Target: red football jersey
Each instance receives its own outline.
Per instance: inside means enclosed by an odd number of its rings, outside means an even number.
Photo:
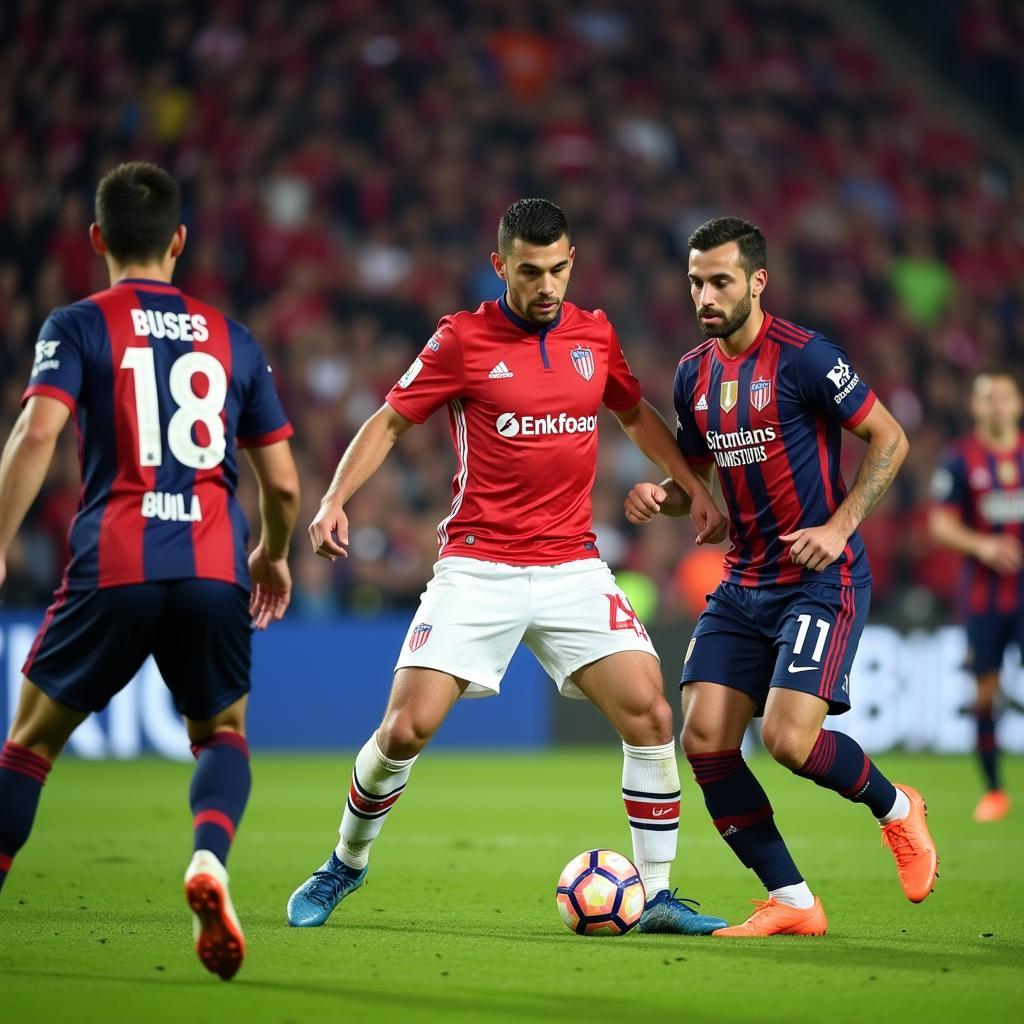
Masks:
[[[440,557],[456,555],[514,565],[548,565],[598,556],[591,520],[591,492],[595,476],[598,439],[597,411],[602,403],[615,412],[631,409],[641,400],[641,388],[622,355],[617,336],[603,311],[587,312],[565,301],[557,319],[541,329],[514,314],[503,298],[482,304],[474,313],[462,312],[444,318],[416,360],[389,393],[385,400],[404,417],[420,424],[444,403],[448,406],[451,433],[458,460],[451,512],[438,526]]]

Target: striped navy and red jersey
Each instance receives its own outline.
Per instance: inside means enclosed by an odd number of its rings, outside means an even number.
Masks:
[[[810,571],[790,561],[790,546],[779,538],[796,530],[825,524],[847,493],[840,466],[842,428],[852,429],[866,417],[877,399],[855,370],[844,351],[822,335],[766,314],[757,338],[745,352],[733,358],[723,354],[716,338],[710,339],[684,355],[677,368],[674,391],[679,449],[695,464],[715,462],[730,516],[731,548],[725,559],[723,580],[747,586],[792,584],[804,581],[857,586],[870,584],[871,577],[863,542],[855,531],[839,559],[820,573]]]
[[[555,321],[539,328],[520,317],[502,299],[484,303],[475,311],[444,317],[416,360],[385,398],[404,417],[419,424],[445,404],[458,461],[450,515],[438,525],[439,557],[460,556],[522,566],[550,565],[599,556],[592,527],[591,494],[596,473],[599,407],[603,404],[615,412],[631,409],[641,401],[641,388],[624,357],[615,331],[602,311],[589,312],[565,301]]]
[[[944,454],[932,478],[932,494],[935,501],[951,508],[968,528],[986,534],[1009,533],[1024,543],[1024,436],[1019,436],[1015,445],[1004,451],[995,451],[974,434],[956,440]],[[1024,573],[1001,575],[970,556],[965,560],[962,593],[963,610],[972,615],[1017,612],[1024,604]]]
[[[65,573],[65,588],[79,590],[182,578],[214,579],[249,587],[247,560],[248,523],[236,500],[237,447],[264,446],[289,437],[293,431],[280,405],[266,359],[247,328],[164,282],[131,279],[52,313],[41,327],[31,379],[22,401],[41,394],[67,404],[77,425],[83,486],[79,506],[68,535],[71,557]]]

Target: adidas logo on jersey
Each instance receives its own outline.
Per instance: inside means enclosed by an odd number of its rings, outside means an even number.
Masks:
[[[515,375],[509,370],[504,361],[499,361],[488,374],[489,379],[498,379],[511,378]]]
[[[695,406],[695,411],[707,411],[708,409],[706,394],[702,393]]]

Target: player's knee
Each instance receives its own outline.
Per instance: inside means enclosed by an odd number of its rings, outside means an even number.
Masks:
[[[762,741],[766,749],[777,762],[792,771],[799,771],[806,762],[814,743],[816,735],[808,736],[804,731],[788,725],[781,725],[765,720],[762,730]]]
[[[398,760],[406,760],[419,754],[432,737],[436,729],[436,725],[409,711],[404,710],[396,713],[389,713],[379,728],[377,734],[377,742],[381,751],[386,757]]]
[[[622,738],[626,743],[636,746],[658,746],[672,742],[673,730],[673,717],[671,708],[666,700],[659,695],[648,704],[630,715],[620,728]]]
[[[684,754],[689,755],[712,752],[721,749],[721,742],[717,731],[710,722],[703,722],[696,715],[688,714],[685,719],[681,737],[681,744]]]

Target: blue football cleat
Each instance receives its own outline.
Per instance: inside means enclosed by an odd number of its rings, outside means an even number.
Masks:
[[[316,927],[324,924],[339,903],[363,884],[368,868],[358,870],[348,867],[332,852],[327,862],[293,893],[288,902],[287,909],[288,924],[293,927]]]
[[[717,929],[727,927],[727,923],[720,918],[699,913],[692,907],[698,907],[699,903],[694,900],[676,897],[676,889],[671,892],[663,889],[647,902],[645,909],[637,925],[637,930],[642,933],[680,934],[689,935],[709,935]]]

